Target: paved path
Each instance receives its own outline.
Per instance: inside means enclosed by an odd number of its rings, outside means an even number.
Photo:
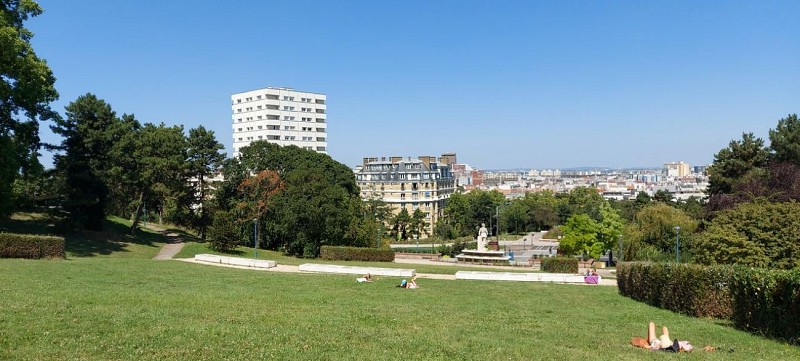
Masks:
[[[176,258],[175,260],[192,263],[215,266],[250,270],[255,271],[270,272],[295,273],[312,274],[312,273],[300,271],[298,266],[292,265],[278,265],[272,268],[257,268],[224,264],[220,264],[197,261],[192,258]],[[417,277],[421,279],[429,279],[452,280],[456,279],[454,274],[439,274],[417,273]],[[398,263],[396,259],[395,263],[412,264],[439,265],[445,265],[446,263],[430,261],[428,260],[404,260]],[[602,285],[607,286],[616,286],[617,284],[615,279],[602,278]],[[514,269],[519,270],[519,268],[498,266],[481,266],[487,268]]]
[[[183,239],[176,233],[167,233],[166,234],[167,230],[155,224],[152,223],[142,227],[151,230],[156,231],[166,236],[169,243],[165,244],[160,250],[159,253],[152,259],[159,260],[166,260],[173,259],[173,257],[181,251],[184,246]]]

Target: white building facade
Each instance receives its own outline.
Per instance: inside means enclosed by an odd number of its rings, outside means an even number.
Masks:
[[[327,117],[326,94],[297,91],[290,88],[268,87],[231,95],[232,108],[233,148],[234,157],[238,156],[240,149],[255,141],[263,140],[283,146],[290,145],[327,154]]]

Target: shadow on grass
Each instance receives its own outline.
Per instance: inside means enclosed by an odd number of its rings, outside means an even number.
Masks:
[[[38,212],[23,212],[15,213],[11,218],[0,223],[0,232],[6,232],[26,234],[55,235],[65,237],[65,251],[75,257],[90,257],[102,255],[108,255],[118,252],[129,252],[126,248],[128,244],[153,246],[157,243],[166,243],[177,242],[180,238],[191,239],[195,237],[182,230],[176,229],[169,229],[161,233],[148,230],[138,230],[131,236],[129,223],[125,220],[113,217],[104,221],[104,228],[98,231],[82,230],[71,230],[65,222],[66,216],[56,211],[40,211]],[[175,234],[175,237],[169,237],[165,234]]]

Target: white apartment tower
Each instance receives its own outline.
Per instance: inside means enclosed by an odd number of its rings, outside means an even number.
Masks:
[[[233,147],[234,157],[239,156],[239,150],[254,141],[263,140],[281,145],[295,145],[302,148],[327,154],[326,94],[296,91],[290,88],[272,87],[232,94]]]

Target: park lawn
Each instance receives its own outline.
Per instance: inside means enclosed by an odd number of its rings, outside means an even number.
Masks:
[[[420,264],[413,264],[386,262],[339,261],[316,259],[307,259],[288,256],[280,252],[264,250],[258,249],[258,259],[272,260],[282,265],[299,265],[307,263],[330,264],[371,267],[414,269],[416,273],[443,274],[449,274],[453,275],[459,271],[483,271],[506,272],[537,272],[525,267],[496,269],[489,267],[436,265]],[[222,253],[214,251],[209,248],[207,243],[187,242],[181,251],[174,258],[192,258],[197,254],[216,254],[237,257],[250,258],[254,258],[254,251],[252,247],[238,247],[233,253]]]
[[[90,360],[130,359],[153,360],[283,359],[458,360],[582,359],[603,360],[665,359],[774,360],[800,359],[800,348],[738,331],[713,321],[688,317],[655,308],[621,297],[613,287],[474,281],[420,280],[420,290],[396,289],[396,279],[382,278],[371,284],[354,282],[351,276],[263,272],[215,267],[174,261],[101,257],[85,257],[62,260],[0,259],[0,359],[27,360],[83,359]],[[695,346],[714,345],[719,351],[675,355],[636,349],[629,345],[630,336],[644,336],[648,320],[669,326],[673,337],[690,340]]]

